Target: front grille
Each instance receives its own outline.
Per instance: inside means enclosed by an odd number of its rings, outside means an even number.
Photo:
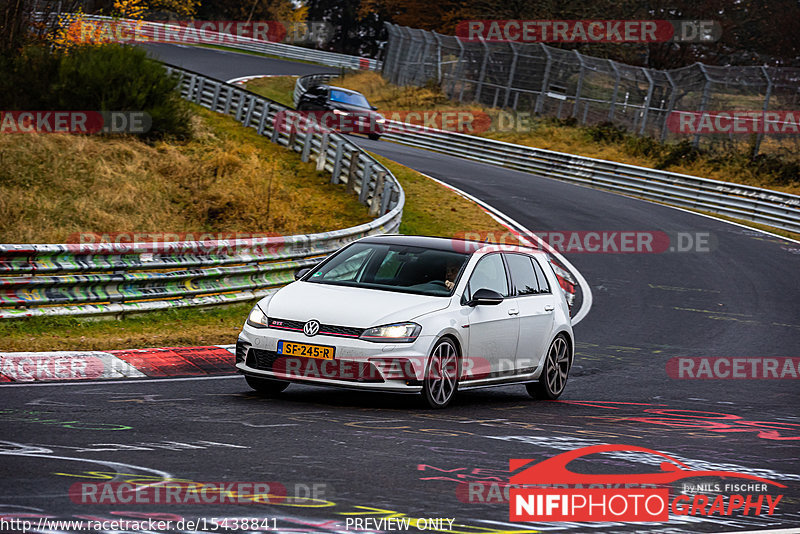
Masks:
[[[284,357],[275,351],[271,351],[259,349],[250,349],[247,356],[246,365],[251,368],[268,371],[273,371],[273,366],[278,359]]]
[[[289,357],[279,354],[275,351],[251,348],[247,353],[246,365],[251,368],[275,373],[285,378],[306,379],[322,378],[349,382],[368,383],[383,383],[384,379],[378,369],[372,362],[362,361],[357,362],[336,360],[318,360],[311,358],[293,356]]]
[[[349,337],[353,338],[358,337],[364,332],[364,329],[359,328],[325,324],[321,324],[318,335],[327,335],[341,337]],[[269,327],[277,329],[296,331],[302,332],[305,322],[301,321],[289,320],[273,318],[269,318]]]

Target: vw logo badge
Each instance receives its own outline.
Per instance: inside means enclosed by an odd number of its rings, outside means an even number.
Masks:
[[[311,337],[317,335],[320,329],[320,325],[319,321],[315,320],[310,320],[304,324],[303,330],[305,335]]]

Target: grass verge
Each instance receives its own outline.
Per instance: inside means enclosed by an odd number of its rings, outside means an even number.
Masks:
[[[270,142],[252,129],[245,129],[233,119],[195,107],[193,139],[185,142],[159,142],[149,144],[132,137],[75,136],[64,134],[0,135],[0,151],[4,163],[0,167],[0,210],[5,216],[0,219],[0,243],[53,243],[80,242],[80,234],[154,234],[154,241],[165,234],[210,232],[295,234],[325,231],[357,225],[370,220],[367,209],[341,187],[331,185],[329,176],[315,170],[313,164],[301,162],[300,156]]]

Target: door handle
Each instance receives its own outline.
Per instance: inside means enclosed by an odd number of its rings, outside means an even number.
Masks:
[[[546,305],[545,304],[544,309],[547,312],[555,310],[553,305]]]
[[[519,314],[519,310],[517,309],[509,309],[508,312],[509,315],[517,315]]]

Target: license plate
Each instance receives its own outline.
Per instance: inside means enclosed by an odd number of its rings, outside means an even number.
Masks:
[[[278,354],[289,356],[296,356],[321,359],[334,360],[335,348],[330,346],[324,346],[293,342],[279,341],[277,349]]]

